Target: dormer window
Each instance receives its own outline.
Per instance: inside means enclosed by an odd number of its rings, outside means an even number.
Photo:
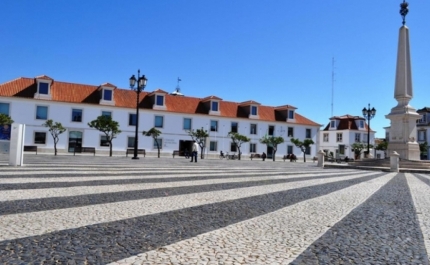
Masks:
[[[219,107],[219,103],[216,101],[212,101],[211,104],[211,111],[216,112],[218,112]]]
[[[359,128],[364,128],[364,121],[363,120],[359,120]]]
[[[34,98],[37,99],[41,99],[50,100],[52,99],[51,90],[51,86],[53,81],[50,77],[44,76],[38,76],[40,77],[36,77],[37,91],[34,95]]]
[[[48,95],[49,93],[49,84],[44,82],[40,82],[39,84],[39,88],[38,90],[39,94]]]
[[[294,110],[289,110],[288,113],[288,119],[294,119],[295,117],[294,118],[295,114],[294,116]]]
[[[332,128],[336,128],[336,120],[335,122],[334,120],[330,122],[330,127]]]
[[[114,92],[116,88],[117,87],[109,83],[103,83],[98,89],[100,92],[100,99],[99,104],[104,105],[115,105],[114,96]]]
[[[156,105],[159,106],[164,106],[164,96],[162,95],[156,95]]]
[[[167,110],[166,101],[166,95],[168,94],[167,92],[160,89],[158,89],[148,94],[148,97],[150,97],[152,104],[152,109],[159,110]]]
[[[103,90],[103,100],[106,101],[112,101],[112,96],[113,92],[112,90],[104,89]]]
[[[256,106],[251,106],[251,115],[256,116],[258,115],[258,107]]]

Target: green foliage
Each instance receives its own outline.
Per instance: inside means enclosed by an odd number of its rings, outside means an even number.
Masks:
[[[355,155],[355,159],[359,159],[364,149],[367,153],[367,143],[362,143],[356,142],[351,145],[351,150],[353,151]],[[373,148],[373,145],[371,144],[370,143],[369,148]]]
[[[427,154],[428,143],[426,142],[422,143],[419,144],[420,153],[423,154]]]
[[[151,137],[153,138],[157,146],[158,152],[158,158],[160,158],[160,148],[158,138],[161,134],[161,131],[158,130],[154,127],[147,131],[143,131],[142,133],[144,136]]]
[[[191,136],[192,140],[196,141],[196,143],[200,146],[201,152],[201,156],[202,160],[204,158],[204,154],[203,149],[205,148],[206,142],[206,138],[209,136],[208,131],[203,129],[203,126],[201,129],[193,130],[188,131],[189,136]]]
[[[241,158],[241,153],[240,148],[242,144],[250,141],[250,138],[247,137],[238,133],[234,132],[229,132],[228,135],[231,139],[233,143],[234,143],[238,150],[238,160],[242,159]]]
[[[66,130],[60,122],[55,122],[51,119],[48,119],[43,125],[42,123],[42,126],[47,127],[50,133],[53,138],[54,142],[54,155],[57,155],[57,144],[59,140],[59,135],[65,132]]]
[[[375,148],[377,150],[382,150],[384,151],[388,149],[388,142],[385,140],[384,140],[378,144]]]
[[[314,144],[313,140],[309,139],[305,139],[304,141],[300,141],[299,139],[291,138],[291,141],[295,146],[300,148],[303,153],[304,161],[305,163],[306,161],[306,149],[312,145],[313,144]]]
[[[111,116],[106,116],[102,115],[100,116],[88,123],[89,128],[94,128],[104,133],[106,137],[106,141],[109,143],[110,149],[110,156],[112,156],[112,143],[113,139],[122,131],[119,128],[119,123],[116,121],[112,120]]]
[[[279,136],[280,137],[269,136],[271,137],[264,136],[266,137],[262,137],[259,141],[261,142],[259,143],[266,144],[267,146],[271,146],[273,147],[272,158],[274,162],[275,160],[275,155],[277,151],[277,146],[280,144],[284,143],[284,138]]]
[[[0,114],[0,125],[8,125],[13,123],[14,122],[9,115],[4,114]]]

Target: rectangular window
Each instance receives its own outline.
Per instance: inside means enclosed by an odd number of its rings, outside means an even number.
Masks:
[[[210,141],[210,147],[209,151],[217,151],[217,142],[215,141]]]
[[[153,148],[155,149],[159,148],[157,147],[157,143],[158,141],[158,145],[160,150],[162,149],[162,145],[163,143],[162,138],[156,138],[158,139],[154,139],[153,142]]]
[[[218,102],[216,101],[212,101],[211,104],[211,109],[212,111],[216,111],[217,113],[218,109]]]
[[[164,96],[160,95],[156,95],[156,105],[159,106],[164,106]]]
[[[112,90],[103,89],[103,100],[108,101],[112,101]]]
[[[105,147],[107,146],[108,148],[109,144],[107,140],[107,137],[105,135],[101,135],[103,136],[100,136],[100,146]]]
[[[10,115],[9,114],[9,103],[0,103],[0,114]]]
[[[75,122],[82,122],[82,109],[72,109],[72,121]]]
[[[127,140],[127,147],[130,148],[134,148],[134,145],[135,137],[128,137]]]
[[[46,144],[46,132],[35,132],[34,137],[34,144]]]
[[[154,127],[159,128],[163,128],[163,123],[164,117],[162,116],[155,116]]]
[[[236,122],[231,122],[231,132],[237,133],[238,131],[238,123]]]
[[[337,142],[342,142],[343,138],[342,140],[343,136],[342,133],[337,133]]]
[[[368,138],[368,134],[363,134],[363,142],[364,140],[367,144]]]
[[[47,120],[48,118],[48,107],[46,106],[37,106],[36,111],[36,119]]]
[[[358,144],[361,140],[361,133],[355,133],[355,142],[358,142]]]
[[[311,138],[311,129],[306,129],[306,138]]]
[[[364,128],[364,121],[363,120],[359,120],[359,128]]]
[[[48,95],[49,93],[49,84],[47,83],[40,82],[39,85],[39,94],[41,94]]]
[[[192,122],[191,118],[184,118],[183,121],[183,129],[186,130],[191,130],[192,126],[191,128],[191,120]]]
[[[292,154],[293,152],[293,146],[292,145],[288,145],[287,148],[287,154]]]
[[[257,133],[257,124],[251,124],[250,127],[250,134],[252,134],[256,135]]]
[[[252,153],[256,153],[257,152],[256,147],[256,143],[250,143],[249,146],[250,147],[249,152]]]
[[[339,154],[344,155],[345,153],[345,145],[339,145]]]
[[[288,118],[290,119],[294,119],[294,111],[293,110],[289,110],[288,113]]]
[[[331,129],[332,128],[336,128],[336,121],[331,121],[330,124]]]
[[[102,114],[100,115],[105,116],[112,117],[112,112],[110,111],[102,111]]]
[[[136,114],[129,114],[129,126],[136,126]]]
[[[237,152],[237,148],[235,144],[232,142],[231,141],[230,148],[230,152]]]
[[[287,133],[288,137],[294,137],[294,128],[292,127],[288,127],[287,129]]]
[[[418,141],[423,141],[427,140],[425,138],[425,133],[426,131],[421,130],[419,131],[418,132]]]
[[[258,114],[257,109],[258,111],[257,106],[251,106],[251,115],[257,115]]]
[[[307,148],[306,146],[305,153],[306,155],[310,155],[311,153],[311,149],[309,145]]]
[[[271,124],[268,128],[268,135],[273,136],[274,135],[275,127],[276,126],[271,126]]]
[[[211,120],[210,129],[210,131],[217,132],[218,130],[218,121]]]
[[[329,134],[328,133],[324,133],[323,136],[323,142],[329,142]]]

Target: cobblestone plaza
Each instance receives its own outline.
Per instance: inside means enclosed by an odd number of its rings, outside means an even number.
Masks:
[[[250,160],[200,160],[196,164],[182,158],[142,158],[137,161],[122,157],[65,156],[36,155],[25,155],[25,167],[7,167],[6,157],[0,157],[1,170],[0,185],[0,264],[397,264],[429,264],[428,255],[430,232],[430,174],[392,173],[387,172],[329,168],[323,169],[316,167],[316,163]]]

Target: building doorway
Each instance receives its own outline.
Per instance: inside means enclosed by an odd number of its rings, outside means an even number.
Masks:
[[[273,146],[269,145],[267,145],[267,157],[268,159],[272,159],[273,157]]]
[[[76,150],[76,152],[79,152],[81,150],[82,144],[82,137],[83,133],[80,131],[69,131],[69,139],[68,148],[68,152],[75,152],[75,148]]]
[[[192,140],[180,140],[179,143],[179,154],[180,156],[184,156],[186,151],[187,153],[188,151],[188,155],[192,155],[191,154],[193,142]]]

